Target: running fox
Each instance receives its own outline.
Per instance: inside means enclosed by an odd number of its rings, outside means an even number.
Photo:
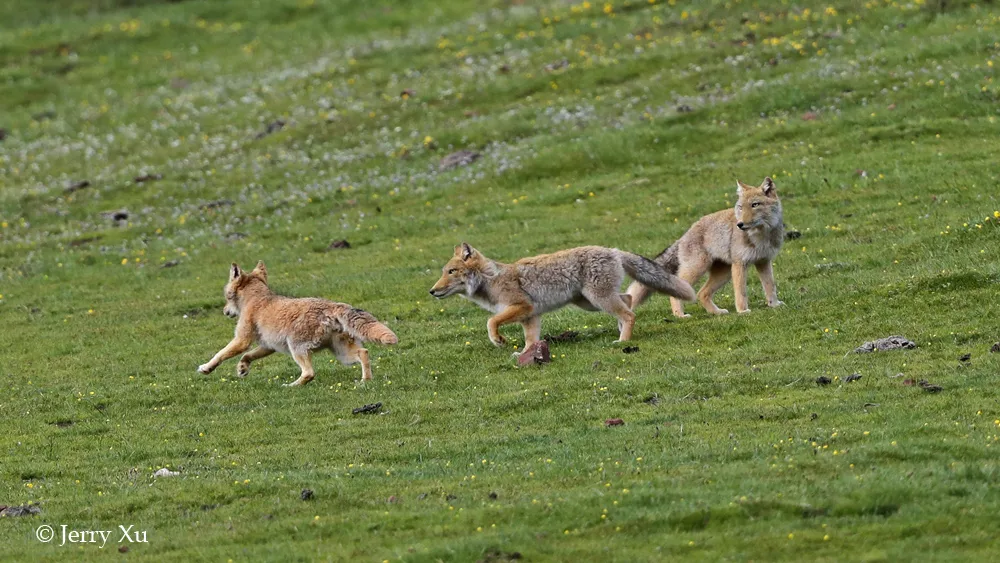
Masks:
[[[778,298],[772,270],[772,261],[779,254],[784,238],[782,208],[773,180],[767,176],[758,188],[737,181],[738,199],[734,209],[727,209],[702,217],[676,242],[653,260],[686,282],[693,284],[708,271],[710,276],[697,295],[698,300],[710,314],[726,314],[727,310],[719,308],[713,301],[713,296],[732,276],[737,313],[749,312],[746,290],[746,273],[748,265],[753,264],[757,268],[769,308],[784,304]],[[632,299],[633,306],[638,306],[648,297],[649,289],[638,280],[626,290]],[[686,318],[681,300],[671,299],[673,315]]]
[[[540,339],[541,315],[571,303],[586,310],[602,310],[617,317],[620,332],[619,341],[628,341],[631,336],[635,317],[629,296],[619,293],[625,274],[656,290],[680,299],[693,300],[695,295],[691,286],[647,259],[632,253],[596,246],[586,246],[519,260],[512,264],[504,264],[487,258],[467,243],[456,246],[453,258],[444,266],[442,276],[429,292],[437,299],[459,294],[495,314],[487,322],[489,340],[498,347],[504,345],[505,340],[498,330],[503,324],[520,323],[524,328],[525,350]]]
[[[247,376],[252,361],[263,358],[277,351],[291,355],[301,369],[300,378],[285,386],[301,386],[315,378],[310,356],[315,350],[330,349],[342,364],[348,365],[360,362],[362,366],[362,380],[371,380],[372,376],[368,352],[360,343],[372,341],[384,344],[395,344],[399,340],[392,331],[367,312],[349,305],[316,298],[290,298],[274,294],[267,285],[267,270],[262,260],[250,273],[243,272],[236,263],[232,263],[228,282],[225,287],[225,315],[238,318],[234,339],[208,362],[198,367],[198,372],[205,374],[211,373],[221,362],[246,351],[255,340],[259,345],[243,355],[237,366],[237,376]]]

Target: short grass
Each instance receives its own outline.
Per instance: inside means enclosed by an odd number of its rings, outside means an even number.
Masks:
[[[16,560],[105,560],[119,545],[44,545],[34,538],[40,524],[87,530],[131,525],[147,531],[148,544],[132,543],[126,558],[144,560],[502,561],[516,551],[527,560],[990,560],[999,550],[994,516],[1000,511],[998,367],[1000,251],[998,176],[998,16],[992,3],[886,1],[813,3],[779,1],[401,2],[49,0],[0,6],[0,262],[0,505],[40,504],[41,516],[0,520],[1,557]],[[656,254],[701,215],[733,204],[735,179],[775,177],[795,239],[787,244],[775,267],[783,308],[768,311],[754,278],[750,314],[673,320],[663,297],[639,309],[632,354],[623,354],[610,316],[568,309],[544,317],[543,333],[579,330],[578,341],[553,343],[551,365],[518,369],[510,353],[488,344],[484,311],[458,298],[437,302],[426,294],[456,243],[465,240],[501,261],[588,243]],[[252,264],[265,259],[277,292],[344,300],[374,312],[401,336],[398,347],[372,346],[376,380],[361,386],[358,371],[318,359],[318,380],[303,389],[282,388],[298,374],[290,357],[269,357],[238,381],[233,360],[208,377],[194,371],[229,339],[234,324],[220,313],[228,263]],[[920,345],[913,351],[850,355],[862,341],[901,333]],[[459,148],[480,151],[483,158],[465,167],[439,172],[439,159]],[[351,415],[352,407],[381,401],[380,415]],[[905,379],[939,384],[937,395],[903,383]],[[151,478],[163,466],[182,472],[178,478]],[[326,250],[337,238],[350,241],[350,250]],[[277,119],[285,127],[258,138]],[[718,301],[732,308],[731,288]]]

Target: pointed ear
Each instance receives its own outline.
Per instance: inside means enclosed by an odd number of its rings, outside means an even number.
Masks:
[[[242,273],[239,266],[234,262],[231,264],[230,277],[229,277],[230,281],[234,280],[240,277]]]
[[[738,195],[742,195],[743,191],[743,183],[741,182],[737,179],[737,193]]]
[[[775,197],[776,193],[775,185],[773,181],[770,177],[766,177],[760,187],[763,191],[764,195],[770,197]]]
[[[267,278],[267,270],[265,265],[263,261],[258,261],[258,262],[254,270],[254,272],[258,274],[266,284]]]
[[[454,252],[454,256],[457,257],[461,257],[463,254],[463,248],[466,244],[467,243],[463,243],[456,246],[455,245]]]
[[[463,261],[467,261],[477,254],[477,251],[467,243],[463,242],[461,246],[461,257]]]

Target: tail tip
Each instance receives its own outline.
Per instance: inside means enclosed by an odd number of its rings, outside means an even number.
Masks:
[[[381,338],[381,343],[388,345],[393,345],[398,343],[399,341],[398,337],[394,333],[390,332]]]

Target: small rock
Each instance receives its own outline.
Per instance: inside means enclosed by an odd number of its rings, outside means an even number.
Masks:
[[[128,211],[124,209],[109,211],[101,213],[102,216],[108,219],[110,219],[116,222],[121,222],[129,220],[130,215]]]
[[[859,373],[855,373],[845,377],[844,381],[848,383],[859,380],[863,377]]]
[[[676,107],[676,112],[679,113],[689,113],[693,111],[693,109],[690,105],[684,104],[683,104]]]
[[[258,133],[254,138],[258,140],[263,138],[280,130],[285,126],[286,122],[283,120],[279,119],[267,125],[265,131]]]
[[[793,240],[801,238],[802,235],[800,231],[794,230],[790,230],[785,233],[785,239],[788,240]]]
[[[180,264],[180,261],[177,259],[173,259],[162,264],[160,268],[171,268],[176,266]]]
[[[352,410],[352,414],[363,414],[377,412],[382,406],[381,402],[371,404],[367,404],[361,407],[356,408]]]
[[[178,476],[181,474],[178,472],[172,471],[167,468],[162,468],[154,472],[152,476],[157,478],[162,477],[171,477]]]
[[[465,166],[479,159],[482,155],[478,152],[466,150],[460,150],[443,157],[438,166],[439,171],[446,171],[461,166]]]
[[[802,115],[802,120],[807,121],[813,121],[817,119],[819,115],[814,112],[806,112],[806,113]]]
[[[229,242],[233,242],[234,241],[243,239],[248,237],[249,235],[245,233],[239,232],[232,232],[225,235],[224,239]]]
[[[3,507],[0,511],[0,518],[7,517],[19,517],[36,515],[41,513],[41,509],[37,505],[26,504],[28,505],[16,506],[9,506]]]
[[[84,180],[76,182],[70,184],[65,188],[64,192],[68,194],[90,187],[91,183],[87,180]]]
[[[331,242],[328,246],[328,250],[339,249],[350,249],[351,247],[350,243],[346,240],[343,239],[339,240],[335,240]]]
[[[428,494],[426,493],[422,493],[416,498],[419,500],[423,500],[427,498]]]
[[[818,419],[819,416],[818,413],[813,412],[810,416],[810,420],[814,420]]]
[[[627,346],[622,349],[622,352],[626,354],[632,354],[638,352],[640,350],[638,346]]]
[[[869,342],[865,342],[853,351],[856,353],[868,353],[876,351],[884,351],[900,349],[912,349],[916,347],[916,344],[902,336],[895,335]]]
[[[916,382],[912,379],[909,378],[904,380],[902,382],[904,386],[913,386],[915,383]]]
[[[573,330],[567,330],[555,336],[548,335],[544,335],[543,340],[553,342],[571,342],[577,340],[579,333]]]
[[[133,179],[136,184],[140,184],[145,182],[159,180],[163,178],[162,174],[147,174],[138,176]]]
[[[570,63],[569,63],[568,59],[562,59],[562,60],[551,63],[544,66],[544,70],[547,72],[552,72],[568,67]]]
[[[919,386],[928,392],[932,393],[936,393],[942,391],[942,387],[938,385],[929,383],[927,380],[922,380],[919,382]]]
[[[990,352],[993,353],[1000,353],[1000,342],[997,342],[991,347]]]
[[[387,500],[388,505],[389,504],[394,504],[398,503],[398,499],[395,495],[391,495]]]
[[[531,364],[542,364],[551,362],[551,358],[548,343],[544,340],[540,340],[524,350],[518,357],[518,365],[522,367]]]
[[[203,210],[207,210],[234,205],[234,201],[227,199],[221,199],[205,203],[198,207]]]
[[[129,550],[129,546],[127,545],[121,545],[118,549],[119,552],[122,553],[127,553]]]
[[[607,427],[614,426],[624,425],[624,421],[620,418],[609,418],[611,419],[606,419],[604,423]]]
[[[971,353],[966,353],[957,359],[961,362],[966,362],[970,361],[971,357]]]
[[[654,395],[647,397],[643,402],[650,405],[654,406],[658,405],[660,401],[657,395],[655,393]]]
[[[819,385],[827,385],[831,383],[832,381],[829,377],[823,376],[819,376],[821,377],[816,378],[815,382]]]
[[[491,500],[497,500],[498,498],[498,494],[495,492],[490,492],[489,495],[488,495]]]
[[[308,501],[314,499],[314,494],[313,490],[306,488],[301,491],[300,496],[301,501]]]

